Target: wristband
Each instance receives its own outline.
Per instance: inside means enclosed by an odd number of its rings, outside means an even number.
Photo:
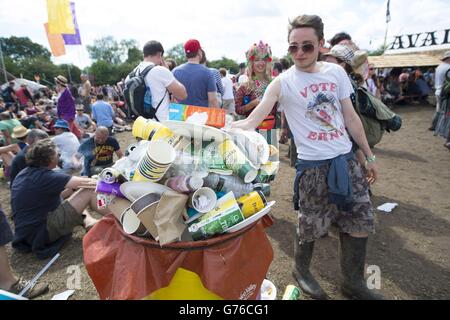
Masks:
[[[376,161],[376,157],[377,156],[373,155],[369,157],[366,157],[367,164],[368,163],[372,163]]]

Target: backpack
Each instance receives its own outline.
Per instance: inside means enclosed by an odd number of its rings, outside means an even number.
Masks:
[[[128,106],[127,113],[128,118],[134,118],[140,116],[149,119],[155,119],[159,121],[156,114],[167,93],[167,89],[164,96],[158,104],[156,108],[153,108],[152,102],[152,98],[150,88],[147,88],[145,81],[145,78],[149,71],[152,70],[155,65],[150,65],[145,68],[141,73],[138,73],[138,68],[136,68],[129,74],[127,79],[124,85],[124,95]]]
[[[400,129],[402,124],[401,118],[397,115],[379,99],[372,95],[365,87],[357,86],[353,83],[355,89],[356,103],[355,109],[360,118],[363,125],[367,140],[370,147],[372,148],[381,141],[384,131],[396,131]]]

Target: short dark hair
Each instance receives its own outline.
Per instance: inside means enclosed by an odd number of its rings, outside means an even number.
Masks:
[[[157,41],[153,40],[149,41],[144,45],[143,50],[144,57],[151,56],[153,56],[160,52],[162,54],[164,53],[164,49],[161,43]]]
[[[283,65],[279,62],[275,62],[273,65],[273,69],[279,70],[277,71],[280,73],[282,73],[283,69]]]
[[[103,100],[104,99],[104,95],[102,94],[97,94],[96,96],[97,100]]]
[[[321,18],[319,16],[315,15],[300,15],[293,20],[289,21],[288,34],[288,40],[289,42],[289,37],[291,33],[294,29],[303,28],[313,28],[319,40],[319,41],[323,39],[324,39],[324,25]]]
[[[246,64],[244,62],[239,64],[239,68],[242,69],[246,68]]]
[[[52,159],[56,153],[56,146],[51,139],[44,139],[38,141],[29,147],[26,153],[26,162],[29,166],[36,167],[47,167],[52,161]]]
[[[348,33],[344,32],[340,32],[336,34],[328,41],[332,47],[333,46],[334,46],[341,42],[341,41],[346,40],[352,40],[351,36]]]
[[[281,57],[280,62],[282,65],[284,70],[286,70],[290,68],[291,66],[291,65],[288,59],[284,58],[282,58]]]
[[[166,59],[165,58],[166,64],[168,64],[169,70],[172,71],[176,66],[177,68],[177,64],[175,60],[170,58]],[[169,64],[170,62],[170,66]]]

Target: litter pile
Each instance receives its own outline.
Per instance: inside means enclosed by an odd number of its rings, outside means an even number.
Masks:
[[[133,136],[137,138],[137,142],[127,147],[126,156],[116,162],[113,166],[102,171],[96,189],[99,207],[103,208],[108,207],[119,221],[127,234],[155,239],[161,245],[173,242],[202,240],[224,233],[235,232],[257,221],[269,212],[275,201],[268,202],[267,198],[270,194],[270,184],[274,179],[279,166],[277,149],[269,145],[260,133],[231,129],[224,129],[226,118],[220,111],[204,108],[172,104],[170,110],[170,120],[158,122],[139,117],[135,120],[132,131]]]

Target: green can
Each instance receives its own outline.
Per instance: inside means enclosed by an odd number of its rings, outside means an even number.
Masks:
[[[300,297],[300,293],[301,295],[300,289],[293,285],[288,285],[286,288],[286,289],[282,298],[282,300],[298,300]]]

